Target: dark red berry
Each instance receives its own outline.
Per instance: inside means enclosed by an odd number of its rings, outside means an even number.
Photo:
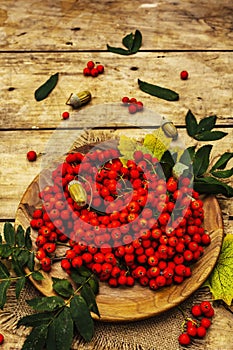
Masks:
[[[64,120],[69,118],[69,113],[70,112],[66,111],[62,113],[62,117]]]
[[[179,336],[178,340],[181,346],[182,345],[189,345],[191,341],[190,337],[187,333],[183,333]]]
[[[27,155],[27,159],[31,162],[36,161],[37,157],[37,153],[34,151],[32,150],[28,152]]]
[[[181,71],[180,76],[181,79],[183,80],[187,80],[188,78],[188,72],[184,70],[185,71]]]

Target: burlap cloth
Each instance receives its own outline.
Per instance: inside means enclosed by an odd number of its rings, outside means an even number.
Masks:
[[[75,336],[71,350],[81,349],[80,350],[175,350],[181,349],[178,343],[178,337],[181,331],[184,318],[178,307],[176,307],[158,316],[143,320],[134,322],[122,323],[108,323],[99,321],[95,321],[95,335],[90,343],[86,343],[77,335]],[[19,300],[15,299],[15,292],[12,285],[8,292],[7,302],[3,310],[0,314],[0,328],[1,332],[6,331],[8,335],[4,344],[3,350],[21,350],[25,337],[31,330],[23,327],[17,329],[16,325],[18,320],[23,316],[30,314],[33,312],[25,301],[41,295],[29,281],[21,293]],[[211,298],[207,289],[200,289],[188,299],[180,305],[183,310],[188,313],[190,306],[195,302]],[[205,341],[196,341],[188,349],[206,349],[206,338]]]

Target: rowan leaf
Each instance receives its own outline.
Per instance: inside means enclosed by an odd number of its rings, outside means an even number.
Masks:
[[[46,98],[55,87],[56,86],[58,81],[59,73],[55,73],[57,74],[51,75],[49,79],[36,90],[34,96],[35,94],[35,99],[38,101],[40,101]]]
[[[187,132],[190,137],[194,137],[198,130],[198,125],[197,121],[195,117],[191,111],[192,110],[189,110],[186,115],[185,119]]]
[[[166,136],[163,131],[161,127],[149,134],[145,135],[145,137],[143,143],[144,148],[147,150],[147,153],[150,153],[159,160],[161,159],[163,155],[168,149],[171,142],[171,139],[167,137]]]
[[[66,279],[61,279],[53,277],[52,276],[53,283],[53,287],[54,291],[65,298],[69,298],[73,293],[73,288],[70,282]]]
[[[127,49],[128,50],[118,47],[113,47],[107,44],[107,48],[110,52],[123,55],[131,55],[137,53],[141,46],[142,42],[142,35],[140,31],[138,30],[136,30],[134,34],[132,33],[128,34],[122,39],[122,43]]]
[[[6,280],[2,282],[0,282],[0,308],[3,309],[6,302],[7,296],[7,291],[10,286],[11,282],[10,280]]]
[[[23,276],[19,278],[16,283],[15,288],[16,298],[18,299],[23,288],[24,288],[26,280],[26,277]]]
[[[218,140],[226,136],[227,134],[226,132],[218,131],[203,131],[205,132],[195,134],[193,137],[195,140],[202,141],[213,141]]]
[[[209,158],[211,150],[213,146],[211,145],[205,145],[198,149],[198,150],[195,155],[193,161],[193,171],[195,176],[202,176],[206,171],[209,165]]]
[[[223,300],[226,304],[230,306],[233,298],[233,287],[232,289],[233,283],[233,235],[227,234],[224,239],[219,257],[214,269],[207,280],[204,284],[204,286],[208,286],[213,296],[214,300]]]
[[[10,275],[10,274],[6,266],[0,261],[0,279],[4,279],[9,277]]]
[[[21,225],[20,224],[17,228],[16,233],[16,243],[18,247],[24,247],[25,245],[25,240],[24,231]]]
[[[144,92],[156,97],[169,101],[175,101],[179,100],[179,94],[174,91],[173,90],[149,83],[142,81],[139,78],[138,80],[138,84],[140,89]]]
[[[215,164],[213,166],[210,171],[213,171],[217,169],[225,169],[226,165],[228,164],[229,160],[233,158],[233,152],[224,152],[226,153],[222,154]]]
[[[215,116],[211,116],[201,119],[198,125],[198,128],[197,133],[201,133],[205,131],[209,131],[213,129],[215,127],[217,116],[213,115]]]
[[[50,297],[40,297],[34,298],[30,300],[27,300],[28,305],[32,307],[34,310],[42,312],[45,311],[51,311],[56,309],[60,307],[65,305],[64,299],[58,296],[52,296]]]
[[[90,341],[94,333],[94,324],[89,311],[88,306],[84,298],[80,295],[76,295],[71,301],[70,306],[70,311],[71,315],[76,327],[78,330],[80,334],[86,341]]]
[[[15,243],[15,232],[14,228],[12,224],[8,222],[6,222],[4,226],[4,236],[5,242],[11,246],[13,246]]]
[[[48,330],[47,325],[42,324],[32,329],[31,333],[28,335],[23,345],[22,350],[39,350],[43,349],[45,344]]]
[[[64,307],[64,308],[60,314],[54,319],[54,326],[55,336],[56,348],[59,350],[70,350],[73,338],[73,320],[71,316],[70,311],[68,307]]]

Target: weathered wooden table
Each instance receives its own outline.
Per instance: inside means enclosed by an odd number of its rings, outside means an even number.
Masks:
[[[30,0],[6,1],[0,0],[0,86],[1,126],[0,133],[2,146],[0,155],[1,173],[0,189],[1,197],[0,215],[1,229],[6,221],[14,222],[16,210],[22,196],[29,184],[40,171],[43,156],[33,163],[27,162],[26,153],[31,149],[43,154],[45,146],[57,127],[61,127],[61,114],[67,107],[65,103],[71,92],[90,90],[92,94],[92,101],[82,109],[99,104],[121,101],[122,96],[135,97],[143,102],[146,107],[172,120],[183,136],[185,144],[192,144],[184,129],[186,112],[190,109],[198,120],[209,115],[217,115],[217,128],[229,134],[224,139],[214,143],[213,154],[216,155],[233,149],[233,125],[232,121],[233,91],[233,63],[232,48],[233,32],[232,28],[233,10],[232,0],[220,1],[213,0],[189,1],[185,0],[135,1],[99,1],[89,2],[82,0],[44,0],[40,1]],[[224,343],[233,335],[232,314],[223,308],[216,311],[221,327],[217,329],[213,327],[206,349],[217,350],[225,350]],[[142,32],[143,42],[140,52],[131,56],[122,56],[107,52],[106,45],[121,46],[122,37],[138,29]],[[137,78],[177,91],[180,96],[179,102],[171,102],[156,98],[146,94],[138,89]],[[34,98],[34,92],[48,77],[59,71],[59,83],[47,99],[38,103]],[[223,216],[225,233],[232,233],[233,219],[232,200],[218,196]],[[84,77],[82,71],[89,59],[105,65],[105,73],[96,78]],[[79,112],[68,109],[78,128],[83,128],[97,121],[80,119]],[[13,349],[18,340],[8,335],[6,347]],[[181,70],[189,71],[189,79],[183,82],[179,76]]]

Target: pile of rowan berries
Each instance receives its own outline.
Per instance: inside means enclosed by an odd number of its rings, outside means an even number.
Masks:
[[[211,320],[214,315],[214,310],[210,302],[208,301],[203,301],[203,302],[195,304],[192,306],[191,311],[192,316],[196,318],[195,319],[191,318],[188,318],[186,322],[185,327],[186,331],[181,334],[180,335],[178,339],[180,344],[181,345],[185,346],[190,344],[192,340],[196,338],[201,339],[205,337],[208,329],[209,329],[212,323]]]
[[[130,114],[133,114],[139,111],[142,111],[143,109],[143,103],[141,101],[137,101],[137,99],[135,98],[130,98],[126,96],[122,98],[122,103],[129,108],[128,109],[128,110]]]
[[[203,228],[204,211],[202,202],[197,192],[192,189],[191,182],[188,177],[183,177],[178,180],[173,177],[166,179],[161,175],[161,167],[157,158],[138,150],[134,152],[134,157],[123,164],[118,149],[103,150],[96,148],[85,155],[79,152],[69,153],[64,162],[59,164],[52,174],[53,184],[44,188],[39,195],[43,203],[42,208],[34,211],[30,226],[39,232],[35,242],[38,248],[36,255],[44,271],[50,271],[53,258],[58,244],[65,244],[70,246],[61,262],[62,267],[69,275],[72,269],[79,268],[83,265],[90,269],[99,277],[100,281],[107,281],[112,288],[123,285],[133,286],[135,281],[154,290],[174,283],[179,284],[192,275],[192,265],[204,254],[204,247],[210,243],[210,238]],[[76,198],[72,198],[69,189],[69,183],[73,180],[78,180],[86,193],[86,205],[80,206]]]
[[[88,60],[87,65],[83,70],[83,75],[85,76],[89,76],[96,77],[100,74],[104,73],[104,66],[100,64],[96,65],[95,64],[93,61],[89,61]]]

